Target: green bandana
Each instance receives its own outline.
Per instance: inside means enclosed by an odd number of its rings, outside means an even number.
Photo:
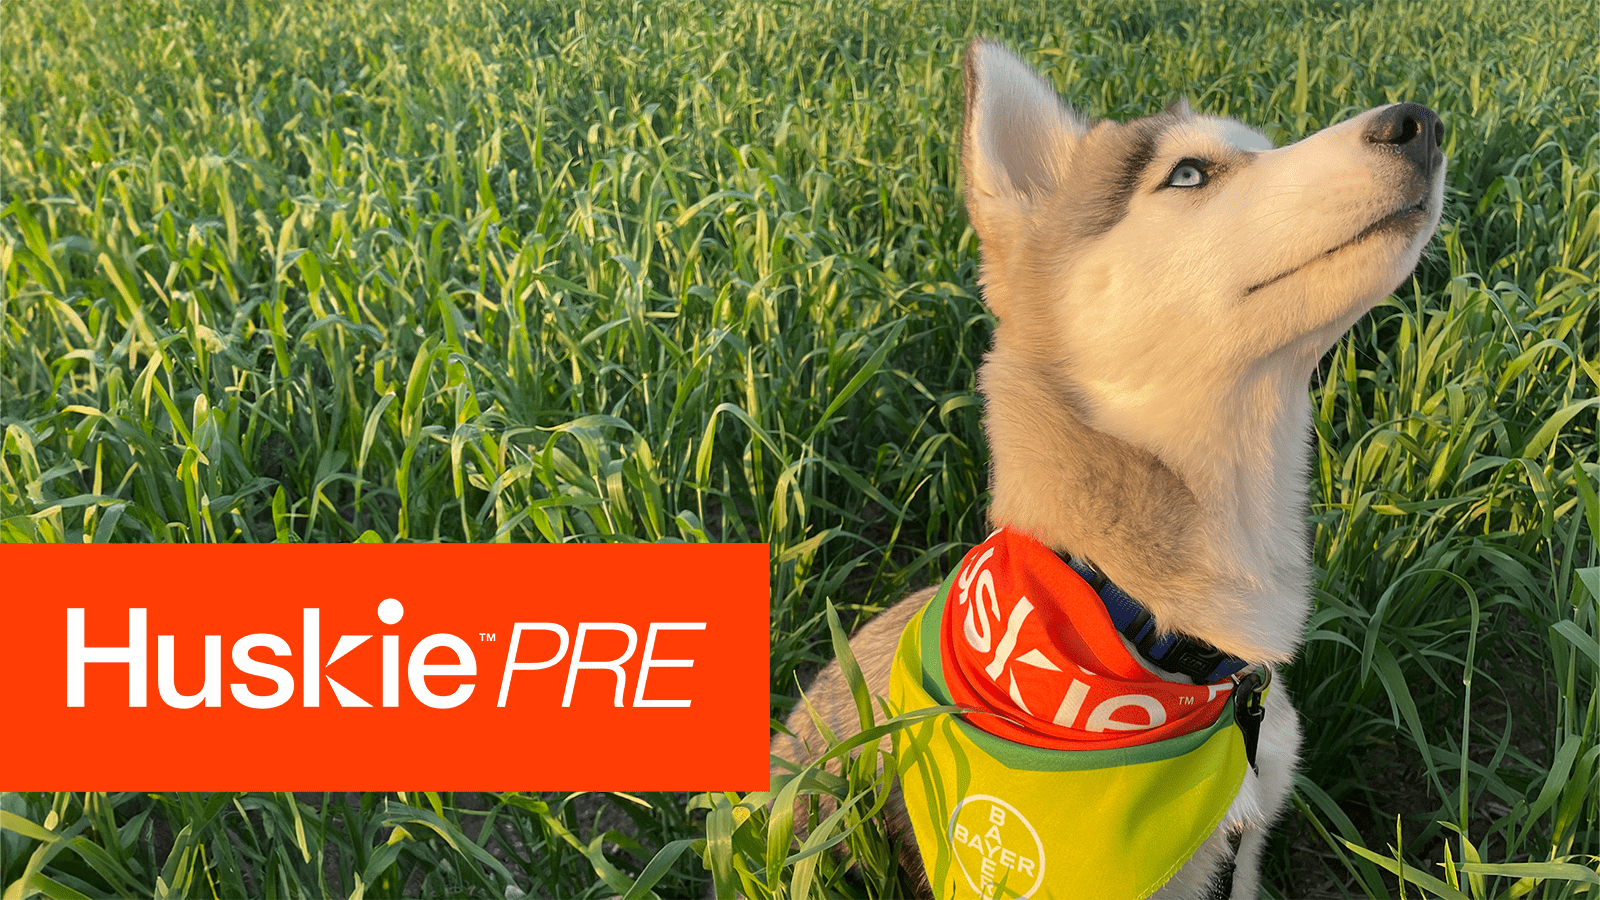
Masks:
[[[1157,742],[1119,749],[1072,751],[1035,748],[1000,738],[947,713],[924,719],[894,733],[893,750],[905,800],[934,895],[939,898],[1009,898],[1050,897],[1145,898],[1170,879],[1221,822],[1241,786],[1247,763],[1243,736],[1234,722],[1231,706],[1208,728]],[[913,618],[902,635],[891,673],[889,701],[894,713],[950,704],[940,657],[940,624],[955,576],[950,577],[932,602]]]

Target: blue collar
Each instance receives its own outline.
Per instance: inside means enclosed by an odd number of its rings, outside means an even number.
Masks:
[[[1115,584],[1096,567],[1084,560],[1061,553],[1061,558],[1096,591],[1104,604],[1117,630],[1130,641],[1144,658],[1163,670],[1188,677],[1196,684],[1212,684],[1234,675],[1250,665],[1246,660],[1226,655],[1205,641],[1176,633],[1159,634],[1149,611]]]

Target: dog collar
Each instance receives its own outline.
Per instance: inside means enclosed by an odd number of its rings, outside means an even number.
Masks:
[[[1195,684],[1211,684],[1238,673],[1251,665],[1248,661],[1225,654],[1204,640],[1177,633],[1159,634],[1150,611],[1114,583],[1092,563],[1066,554],[1059,554],[1066,563],[1095,590],[1110,615],[1115,628],[1132,643],[1143,658],[1164,671],[1187,677]]]

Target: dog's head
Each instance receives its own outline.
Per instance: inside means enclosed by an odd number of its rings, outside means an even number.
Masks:
[[[1237,121],[1195,114],[1182,102],[1157,115],[1124,123],[1089,120],[1062,103],[1048,83],[998,44],[979,40],[969,49],[963,158],[969,216],[981,240],[983,296],[1000,321],[996,345],[1010,341],[1064,377],[1098,426],[1129,440],[1142,430],[1132,421],[1196,408],[1194,390],[1225,398],[1253,369],[1277,363],[1294,372],[1301,392],[1318,358],[1364,313],[1399,285],[1416,263],[1440,218],[1443,180],[1442,124],[1426,107],[1403,103],[1373,109],[1281,149]]]
[[[1289,658],[1305,615],[1308,554],[1302,535],[1309,378],[1323,352],[1411,272],[1440,218],[1444,165],[1438,116],[1415,103],[1378,107],[1281,149],[1239,122],[1197,114],[1183,104],[1132,122],[1091,121],[1062,103],[1046,81],[999,45],[979,40],[969,50],[964,162],[968,211],[981,243],[983,295],[1000,322],[979,378],[993,465],[991,519],[1092,560],[1154,612],[1159,625],[1185,630],[1237,655],[1265,661]]]

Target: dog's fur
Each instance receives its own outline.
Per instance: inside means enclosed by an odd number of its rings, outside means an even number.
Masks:
[[[992,522],[1031,534],[1051,548],[1090,560],[1152,612],[1161,630],[1183,632],[1256,664],[1282,664],[1294,655],[1309,608],[1309,555],[1305,532],[1310,405],[1307,387],[1319,359],[1350,326],[1408,276],[1440,219],[1443,175],[1438,118],[1414,105],[1379,107],[1278,150],[1259,133],[1234,121],[1195,114],[1182,102],[1157,115],[1129,122],[1092,121],[1063,105],[1049,84],[1001,46],[978,40],[969,51],[963,161],[969,217],[980,238],[982,295],[999,322],[979,376],[992,459]],[[1260,775],[1249,773],[1223,824],[1156,897],[1204,897],[1239,837],[1232,896],[1256,897],[1265,831],[1287,803],[1300,740],[1297,718],[1280,677],[1269,694],[1258,754]],[[915,593],[869,623],[850,642],[872,693],[886,694],[891,659],[904,625],[932,593]],[[806,697],[836,734],[860,730],[848,690],[835,662],[820,673]],[[803,763],[824,745],[803,706],[772,745],[773,755]],[[1208,180],[1198,188],[1168,184],[1186,160],[1201,161]]]

